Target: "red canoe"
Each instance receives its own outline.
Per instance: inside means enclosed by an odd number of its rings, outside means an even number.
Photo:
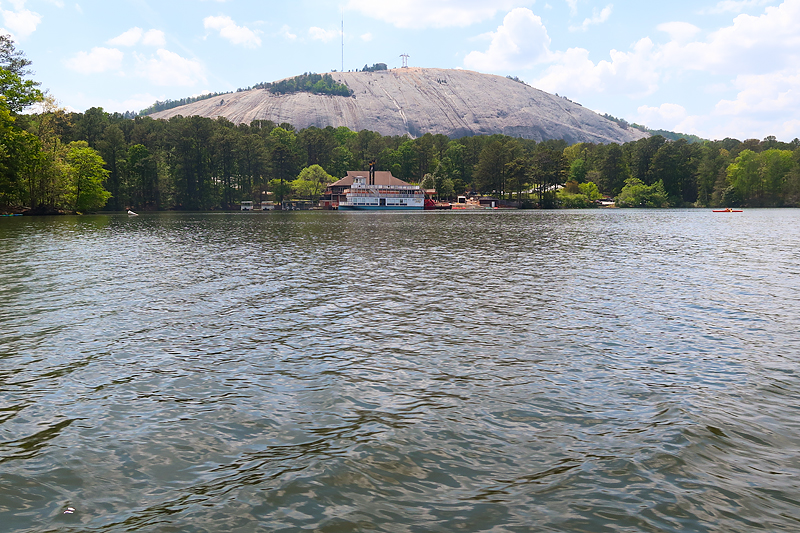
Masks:
[[[712,211],[716,213],[733,212],[743,212],[743,210],[737,210],[729,208],[725,208],[727,209],[715,210]]]

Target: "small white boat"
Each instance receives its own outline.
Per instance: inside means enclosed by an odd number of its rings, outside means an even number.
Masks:
[[[127,213],[130,216],[139,216],[139,215],[131,210],[128,210]]]

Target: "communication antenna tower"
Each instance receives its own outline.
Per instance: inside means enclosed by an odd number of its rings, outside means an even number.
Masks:
[[[402,68],[408,68],[408,58],[410,57],[408,54],[405,53],[400,55],[401,59],[402,57]]]
[[[341,72],[343,72],[344,68],[343,69],[344,63],[344,32],[343,11],[343,7],[342,10],[342,14],[341,33],[341,37],[342,59]]]

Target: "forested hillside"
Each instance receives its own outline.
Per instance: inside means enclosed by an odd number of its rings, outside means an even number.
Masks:
[[[0,210],[70,211],[174,209],[199,210],[234,208],[242,200],[315,197],[323,183],[343,177],[348,170],[367,169],[369,160],[377,160],[378,170],[388,170],[405,181],[430,184],[445,198],[468,191],[522,201],[523,205],[545,207],[590,207],[599,196],[616,197],[621,206],[800,206],[800,139],[787,144],[772,138],[742,141],[734,139],[693,143],[656,136],[622,144],[577,143],[554,140],[539,142],[502,135],[473,136],[451,139],[444,135],[423,134],[414,140],[406,136],[385,136],[366,130],[356,132],[344,127],[294,129],[291,125],[260,121],[237,125],[224,118],[182,117],[160,120],[144,117],[128,118],[93,107],[84,113],[69,113],[44,98],[35,82],[26,79],[28,63],[6,37],[0,49],[0,134]],[[22,114],[38,101],[43,106],[39,113]]]

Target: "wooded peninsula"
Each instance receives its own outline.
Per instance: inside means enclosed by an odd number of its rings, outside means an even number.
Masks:
[[[715,206],[800,207],[800,139],[782,143],[775,138],[692,142],[685,139],[669,140],[659,134],[624,144],[567,143],[558,139],[538,142],[498,134],[451,139],[444,135],[386,136],[367,130],[357,132],[341,127],[295,129],[292,125],[261,121],[237,125],[224,118],[177,117],[164,121],[128,113],[109,113],[98,107],[79,114],[62,109],[30,79],[29,62],[8,36],[0,36],[0,212],[52,213],[133,210],[211,210],[236,208],[241,201],[317,199],[327,184],[345,175],[348,170],[366,169],[371,161],[404,181],[420,184],[445,199],[471,192],[519,202],[523,208],[593,208],[601,198],[614,198],[618,207],[710,207]],[[328,78],[306,75],[306,84],[314,90],[328,90]],[[301,90],[287,85],[279,90]]]

